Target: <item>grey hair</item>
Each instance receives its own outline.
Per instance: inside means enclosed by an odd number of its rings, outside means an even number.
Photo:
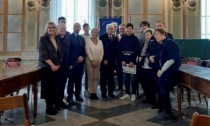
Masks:
[[[152,34],[150,35],[153,35],[154,31],[152,28],[149,28],[145,29],[143,33],[144,35],[148,32]]]
[[[99,32],[101,30],[98,28],[94,28],[91,30],[91,34],[93,32]]]
[[[118,23],[117,22],[113,22],[110,24],[118,26]]]
[[[106,27],[106,31],[110,25],[111,26],[114,28],[114,25],[112,24],[107,24]]]

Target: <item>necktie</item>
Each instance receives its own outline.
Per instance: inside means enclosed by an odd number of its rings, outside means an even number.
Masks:
[[[112,43],[112,36],[109,37],[109,38]]]

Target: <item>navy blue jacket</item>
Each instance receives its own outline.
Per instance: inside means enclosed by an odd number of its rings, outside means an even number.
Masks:
[[[104,50],[104,55],[102,61],[102,63],[105,59],[106,60],[111,63],[114,63],[116,61],[117,53],[117,48],[118,42],[117,37],[114,37],[112,41],[111,42],[107,33],[106,33],[102,35],[101,35],[99,39],[102,41]]]
[[[80,35],[77,35],[77,38],[73,32],[71,35],[70,33],[70,38],[71,44],[70,46],[72,58],[72,62],[73,66],[74,66],[78,64],[77,61],[80,55],[81,56],[84,58],[84,59],[82,63],[84,64],[85,60],[86,53],[85,52],[85,42],[84,38]]]
[[[119,58],[121,62],[124,61],[128,64],[131,62],[134,62],[132,63],[136,64],[136,58],[139,53],[140,49],[140,46],[138,38],[133,34],[129,36],[127,35],[123,36],[120,41],[118,50],[119,52]]]
[[[172,59],[174,60],[174,64],[171,64],[173,65],[169,67],[165,72],[172,72],[177,71],[181,64],[181,56],[179,47],[177,43],[173,40],[167,38],[163,40],[163,42],[160,47],[159,60],[160,69],[164,64],[165,62]]]
[[[72,57],[70,47],[71,42],[70,41],[70,37],[69,35],[65,35],[64,38],[60,38],[60,37],[58,34],[56,37],[60,45],[61,51],[62,49],[63,58],[61,64],[61,69],[64,71],[68,70],[69,66],[73,65],[72,64]]]
[[[152,36],[149,42],[148,48],[146,50],[146,57],[148,57],[148,58],[152,55],[156,56],[154,57],[155,61],[154,63],[150,62],[149,63],[148,65],[152,68],[159,69],[159,56],[160,48],[161,44],[158,43],[154,37],[155,36]],[[169,38],[173,40],[173,37],[171,33],[167,33],[167,38]]]

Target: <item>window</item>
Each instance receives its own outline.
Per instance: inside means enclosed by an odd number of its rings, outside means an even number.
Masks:
[[[210,10],[210,0],[201,0],[201,38],[205,38],[210,39],[210,12],[209,14]]]
[[[90,28],[92,28],[96,26],[95,15],[95,0],[59,0],[54,0],[58,2],[52,2],[51,8],[51,20],[55,21],[57,24],[57,18],[61,16],[67,17],[66,18],[67,23],[66,21],[67,30],[71,32],[72,34],[73,30],[73,24],[77,22],[81,24],[81,27],[84,23],[88,23],[90,26]],[[81,29],[80,34],[84,32]],[[59,6],[61,7],[58,7]]]

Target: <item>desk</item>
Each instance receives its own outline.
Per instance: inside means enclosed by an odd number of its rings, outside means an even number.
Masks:
[[[34,118],[36,118],[37,114],[37,91],[38,81],[40,80],[39,73],[39,69],[36,68],[35,65],[25,65],[18,67],[14,67],[2,69],[0,69],[0,97],[3,97],[8,95],[18,90],[26,87],[30,85],[33,85],[34,99]]]
[[[197,91],[205,96],[209,98],[210,96],[210,68],[203,67],[192,65],[184,64],[183,63],[179,69],[178,80],[179,84],[178,82],[178,116],[180,119],[181,115],[181,87],[182,85],[186,86],[186,87]]]

